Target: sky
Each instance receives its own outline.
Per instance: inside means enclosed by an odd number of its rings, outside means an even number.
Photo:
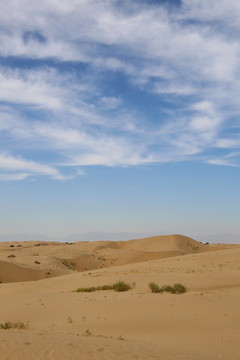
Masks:
[[[229,242],[240,242],[239,212],[240,208],[240,100],[240,2],[232,0],[43,0],[0,0],[0,240],[59,239],[124,239],[143,235],[184,234],[200,241]]]

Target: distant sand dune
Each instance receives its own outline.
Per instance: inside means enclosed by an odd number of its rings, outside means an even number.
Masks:
[[[67,243],[45,242],[26,242],[0,243],[0,282],[10,282],[29,281],[43,279],[47,277],[52,277],[59,276],[78,271],[80,272],[90,270],[104,268],[126,264],[165,258],[169,257],[202,252],[211,251],[213,247],[204,245],[188,237],[180,235],[171,235],[167,236],[158,236],[140,239],[125,241],[108,241],[86,242]]]

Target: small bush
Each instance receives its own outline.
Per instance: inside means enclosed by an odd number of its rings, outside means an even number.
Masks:
[[[112,285],[112,287],[115,291],[120,292],[127,291],[131,289],[132,287],[131,285],[126,283],[122,281],[120,281],[116,282],[116,283]]]
[[[179,294],[184,293],[185,293],[187,289],[186,288],[185,286],[179,283],[177,283],[173,285],[173,287],[175,291],[175,293]]]
[[[168,292],[173,294],[177,293],[176,292],[173,286],[167,285],[163,286],[162,286],[161,290],[164,292]]]
[[[36,260],[36,261],[33,262],[36,264],[40,264],[40,262]]]
[[[152,282],[151,281],[148,285],[152,292],[155,293],[159,293],[160,292],[160,288],[156,283]]]
[[[28,323],[26,324],[20,321],[15,322],[7,321],[8,322],[0,323],[0,329],[6,330],[11,329],[24,329],[28,327]]]
[[[12,254],[8,255],[8,258],[15,258],[16,256]]]
[[[185,286],[179,283],[174,284],[173,286],[167,285],[165,285],[161,287],[159,287],[156,283],[152,282],[148,284],[149,287],[153,293],[159,293],[168,292],[172,294],[180,294],[185,293],[187,289],[186,288]]]
[[[76,292],[93,292],[99,290],[97,287],[89,287],[87,288],[80,288],[76,289]]]

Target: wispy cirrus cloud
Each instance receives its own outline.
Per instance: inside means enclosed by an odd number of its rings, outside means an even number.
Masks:
[[[65,178],[58,170],[54,168],[37,162],[29,161],[19,157],[14,157],[10,155],[6,154],[0,154],[0,170],[4,171],[1,175],[1,179],[6,180],[8,179],[13,180],[21,180],[33,175],[33,176],[42,175],[49,176],[54,179],[61,180]]]
[[[238,151],[229,157],[232,149],[239,149],[239,122],[237,118],[240,111],[238,96],[240,81],[239,65],[240,49],[238,38],[239,26],[239,6],[234,0],[211,0],[211,8],[206,0],[196,1],[183,0],[178,7],[156,4],[151,6],[146,2],[139,4],[127,1],[122,4],[115,0],[66,1],[44,0],[40,3],[28,0],[10,1],[0,4],[0,53],[2,64],[0,68],[0,131],[3,172],[0,179],[20,180],[33,176],[45,175],[55,179],[74,176],[80,167],[88,165],[127,166],[159,162],[195,160],[215,165],[239,164]],[[50,155],[39,162],[35,156],[36,152]],[[219,149],[225,152],[222,158],[218,156]],[[73,168],[73,174],[69,175],[69,168]]]

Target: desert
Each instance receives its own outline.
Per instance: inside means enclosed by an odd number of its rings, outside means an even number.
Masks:
[[[239,327],[240,313],[239,303],[240,297],[240,245],[222,244],[204,244],[182,235],[170,235],[123,241],[107,241],[64,243],[31,241],[21,242],[0,242],[0,347],[2,360],[33,359],[171,359],[187,360],[198,359],[213,360],[217,359],[236,360],[240,359]],[[179,283],[186,287],[186,292],[182,294],[162,293],[153,293],[148,285],[151,281],[161,286]],[[100,290],[89,292],[76,292],[78,288],[99,287],[115,283],[120,280],[132,286],[129,291]]]
[[[0,0],[0,360],[240,360],[240,103],[239,99],[240,73],[240,0]]]

